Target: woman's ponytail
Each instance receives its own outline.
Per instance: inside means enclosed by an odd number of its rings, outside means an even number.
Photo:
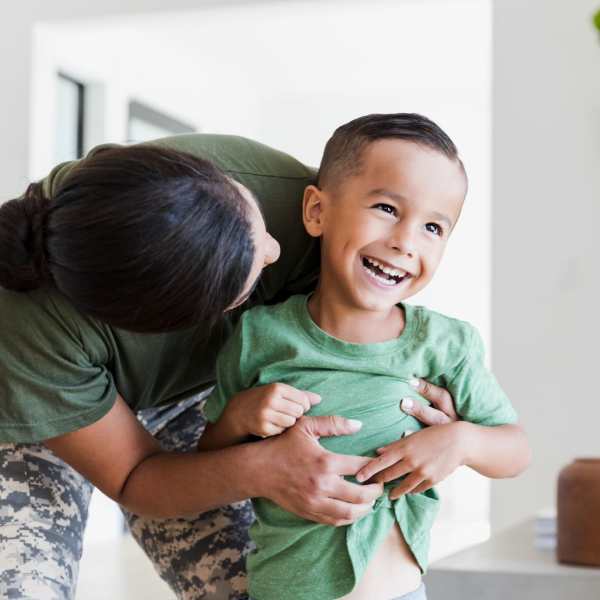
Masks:
[[[106,149],[87,158],[74,168],[54,192],[50,202],[43,196],[41,184],[31,184],[23,197],[0,205],[0,286],[17,291],[27,291],[50,285],[81,312],[117,327],[140,332],[157,332],[203,324],[208,330],[239,297],[246,284],[254,259],[254,241],[248,201],[231,179],[210,162],[188,154],[163,147],[142,145]]]
[[[31,183],[21,198],[8,201],[0,206],[0,286],[15,291],[29,291],[50,284],[52,279],[46,259],[46,225],[50,204],[43,192],[41,183]]]

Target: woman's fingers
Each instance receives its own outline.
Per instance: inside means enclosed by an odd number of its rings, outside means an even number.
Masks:
[[[312,510],[300,516],[322,524],[337,526],[341,526],[348,525],[358,520],[368,514],[373,509],[373,502],[362,504],[353,504],[333,498],[325,498],[316,503]]]
[[[417,378],[413,378],[410,382],[411,386],[415,388],[418,393],[425,398],[436,408],[444,413],[453,421],[458,420],[458,416],[456,412],[452,396],[446,389],[435,385],[423,379]]]
[[[429,426],[445,424],[457,419],[453,419],[448,415],[440,410],[423,404],[411,398],[403,398],[400,402],[400,409],[407,414],[411,415],[422,423]]]
[[[373,483],[362,485],[358,485],[354,483],[347,481],[340,477],[336,477],[332,482],[332,486],[328,493],[329,497],[348,503],[359,505],[371,505],[383,494],[383,486],[379,483]]]

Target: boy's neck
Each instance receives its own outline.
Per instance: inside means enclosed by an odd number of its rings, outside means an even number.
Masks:
[[[336,338],[351,343],[362,344],[377,343],[391,340],[399,337],[405,327],[405,320],[403,312],[398,306],[394,306],[385,314],[377,312],[358,309],[354,309],[341,301],[326,295],[319,287],[310,298],[308,304],[309,313],[312,319],[323,331]]]

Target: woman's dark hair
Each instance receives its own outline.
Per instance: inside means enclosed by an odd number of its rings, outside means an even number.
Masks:
[[[85,159],[70,172],[50,199],[44,197],[41,183],[31,184],[22,198],[12,200],[0,206],[0,286],[17,291],[27,291],[46,286],[53,287],[83,313],[115,326],[138,332],[160,332],[204,323],[210,328],[243,291],[255,254],[247,200],[235,184],[211,162],[171,149],[151,145],[104,149]]]
[[[411,141],[438,151],[452,160],[456,160],[464,170],[455,145],[446,133],[435,123],[422,115],[411,113],[393,113],[389,114],[371,114],[357,118],[337,128],[327,143],[324,152],[318,174],[318,186],[336,185],[345,177],[358,174],[363,165],[361,161],[364,150],[369,144],[382,139],[399,139]]]

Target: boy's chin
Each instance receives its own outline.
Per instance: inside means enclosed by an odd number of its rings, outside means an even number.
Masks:
[[[373,294],[369,294],[370,298],[365,295],[355,299],[357,307],[365,311],[376,313],[385,313],[390,311],[407,297],[405,294],[387,294],[388,297],[374,296]]]

